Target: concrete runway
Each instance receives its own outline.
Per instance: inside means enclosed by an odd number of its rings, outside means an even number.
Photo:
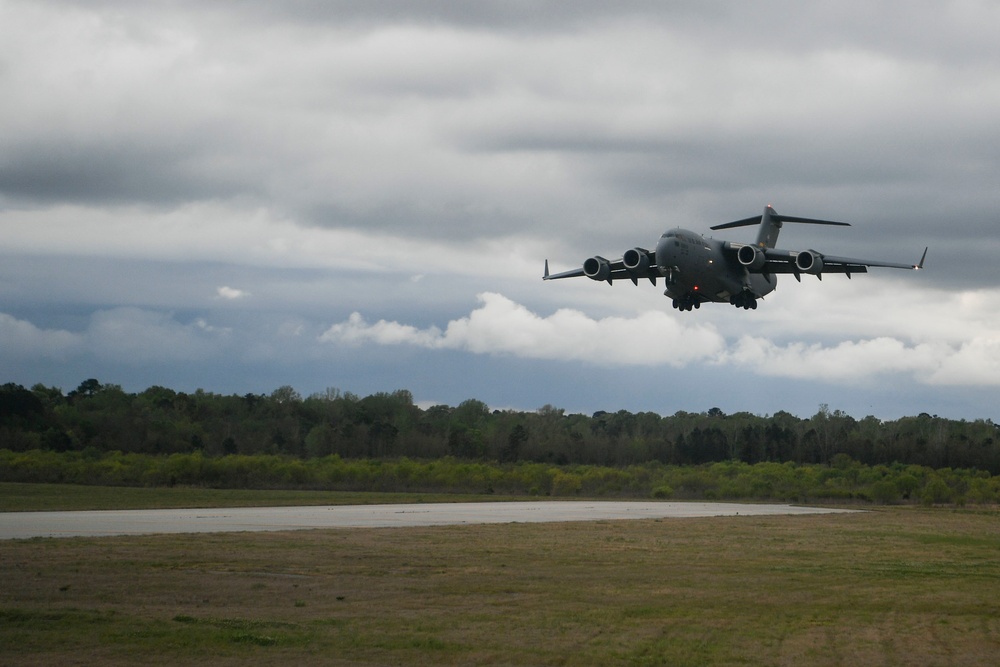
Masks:
[[[63,537],[296,530],[365,527],[402,527],[465,524],[551,522],[704,517],[820,514],[852,511],[771,504],[633,501],[540,501],[536,502],[503,502],[239,508],[0,513],[0,539],[21,539],[41,537]]]

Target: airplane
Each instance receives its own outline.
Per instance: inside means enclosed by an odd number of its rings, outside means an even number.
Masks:
[[[639,279],[646,278],[655,285],[658,277],[664,277],[666,288],[663,295],[672,298],[673,307],[681,311],[692,311],[706,302],[729,303],[739,308],[756,309],[758,300],[776,289],[778,274],[793,274],[800,283],[802,274],[814,275],[821,280],[824,273],[843,273],[849,278],[855,273],[867,273],[868,267],[879,267],[918,270],[923,268],[927,247],[918,265],[866,260],[827,255],[811,249],[798,251],[776,249],[775,245],[783,223],[798,223],[845,226],[849,223],[780,215],[768,204],[761,215],[709,227],[712,231],[760,224],[756,243],[750,244],[719,240],[680,228],[670,230],[661,235],[653,251],[638,247],[627,250],[620,259],[612,261],[598,255],[585,260],[581,268],[550,275],[546,258],[543,281],[584,276],[596,281],[606,281],[610,284],[619,279],[629,279],[637,286]]]

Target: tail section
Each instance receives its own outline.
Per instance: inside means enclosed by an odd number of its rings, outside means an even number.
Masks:
[[[775,248],[782,225],[781,219],[770,205],[766,206],[762,215],[756,245],[761,248]]]
[[[783,215],[779,214],[769,205],[766,206],[762,215],[713,226],[709,229],[716,230],[760,224],[760,228],[756,242],[757,246],[763,248],[774,248],[784,222],[846,226],[851,226],[848,223],[822,220]]]

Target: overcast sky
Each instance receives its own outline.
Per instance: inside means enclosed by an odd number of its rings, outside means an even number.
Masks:
[[[888,419],[925,412],[956,418],[1000,419],[1000,4],[992,2],[422,2],[76,2],[0,0],[0,382],[55,385],[69,391],[90,377],[138,392],[152,385],[220,393],[267,393],[289,384],[305,395],[332,387],[360,395],[408,388],[421,406],[476,398],[495,408],[534,409],[549,404],[571,411],[707,411],[814,414],[821,406]],[[573,280],[541,282],[544,259],[556,270],[576,268],[591,254],[618,257],[631,246],[653,247],[662,231],[679,226],[709,235],[711,225],[759,214],[768,203],[785,214],[852,222],[849,228],[785,226],[778,247],[912,263],[930,246],[924,272],[873,269],[868,275],[783,278],[755,312],[714,303],[680,314],[655,286]],[[721,231],[735,241],[753,240],[755,228]]]

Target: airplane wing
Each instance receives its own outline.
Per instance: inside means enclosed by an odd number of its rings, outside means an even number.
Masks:
[[[868,260],[848,258],[826,255],[822,255],[824,270],[830,265],[841,266],[853,266],[872,267],[893,268],[913,270],[919,270],[923,268],[923,264],[926,257],[927,247],[925,250],[920,261],[916,264],[894,263],[875,260]]]
[[[581,268],[553,274],[549,272],[548,260],[545,260],[543,280],[552,280],[585,276],[594,280],[606,281],[610,284],[619,279],[627,279],[638,285],[639,278],[647,278],[655,285],[659,274],[656,268],[655,252],[639,248],[630,249],[621,259],[609,260],[600,256],[595,256],[587,259]]]
[[[585,275],[584,269],[580,268],[555,274],[550,274],[549,271],[548,261],[546,258],[544,271],[543,280],[550,280],[575,277],[580,277]]]
[[[827,255],[814,250],[796,251],[783,250],[775,248],[764,248],[758,249],[754,246],[749,246],[762,256],[751,262],[743,261],[749,258],[749,251],[743,251],[740,255],[740,248],[748,244],[729,243],[727,249],[736,250],[742,263],[751,273],[770,274],[795,274],[797,278],[802,273],[812,274],[821,277],[823,273],[842,273],[849,277],[854,273],[867,273],[868,267],[876,267],[915,270],[922,269],[927,253],[926,247],[918,264],[909,264]]]

